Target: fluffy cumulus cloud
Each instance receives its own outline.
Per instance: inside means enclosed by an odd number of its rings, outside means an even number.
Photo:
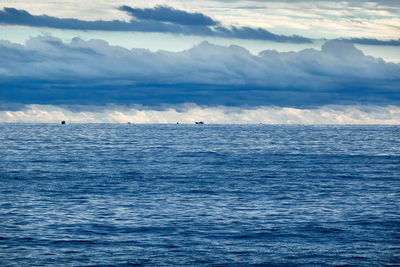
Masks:
[[[200,105],[251,106],[275,105],[296,107],[319,106],[330,104],[363,104],[396,105],[400,103],[400,64],[390,63],[365,55],[351,44],[343,41],[330,41],[325,43],[320,50],[308,49],[297,52],[279,52],[271,50],[263,51],[256,57],[240,46],[218,46],[205,42],[188,50],[179,52],[160,51],[156,52],[140,49],[129,50],[118,46],[111,46],[104,41],[96,40],[84,41],[76,37],[69,44],[53,37],[33,37],[23,45],[4,41],[0,42],[0,105],[3,109],[11,103],[31,104],[104,105],[112,103],[122,105],[140,104],[147,106],[160,106],[165,104],[195,103]]]
[[[0,111],[0,123],[32,122],[37,123],[58,123],[62,120],[66,120],[69,123],[125,123],[130,122],[138,124],[149,123],[157,123],[176,124],[177,121],[181,124],[192,124],[196,121],[203,121],[207,124],[257,124],[261,123],[266,124],[386,124],[391,125],[400,124],[400,107],[396,106],[388,106],[384,107],[376,106],[325,106],[313,109],[307,109],[272,107],[243,108],[227,107],[220,106],[216,107],[204,107],[193,105],[179,106],[176,108],[171,107],[164,109],[129,108],[116,106],[99,109],[73,111],[69,109],[48,105],[29,105],[19,110],[10,110]]]

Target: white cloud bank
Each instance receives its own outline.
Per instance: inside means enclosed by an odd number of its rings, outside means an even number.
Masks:
[[[195,105],[183,105],[167,108],[163,110],[154,110],[143,108],[109,107],[101,110],[87,111],[73,111],[63,108],[50,105],[27,105],[25,108],[17,111],[5,110],[0,112],[0,123],[58,123],[62,120],[66,120],[69,123],[125,123],[129,122],[141,124],[150,123],[177,123],[192,124],[196,121],[203,121],[207,124],[256,124],[260,123],[269,124],[381,124],[396,125],[400,124],[400,106],[324,106],[313,109],[305,109],[267,106],[254,108],[250,108],[226,107],[222,106],[216,107],[203,107]]]

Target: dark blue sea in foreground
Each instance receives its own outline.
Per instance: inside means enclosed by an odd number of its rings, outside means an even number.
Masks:
[[[0,266],[67,265],[71,266],[104,265],[197,266],[306,265],[400,265],[400,126],[279,126],[257,125],[155,125],[95,124],[0,124]]]

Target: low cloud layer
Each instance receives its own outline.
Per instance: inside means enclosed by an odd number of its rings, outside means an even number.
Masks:
[[[140,104],[146,106],[159,106],[165,104],[193,103],[203,105],[247,106],[251,107],[269,105],[299,107],[320,106],[330,104],[363,104],[400,105],[400,64],[390,63],[365,55],[351,44],[343,41],[330,41],[325,43],[320,50],[308,49],[298,52],[279,52],[272,50],[265,50],[256,57],[240,46],[219,46],[204,42],[188,50],[180,52],[159,51],[154,53],[143,49],[127,49],[111,45],[101,40],[84,41],[75,37],[69,44],[53,37],[33,37],[23,45],[0,41],[0,110],[10,106],[9,103],[67,105],[106,105],[112,103],[120,105]]]
[[[253,109],[249,109],[226,107],[203,107],[192,105],[175,108],[172,107],[164,110],[155,110],[139,108],[111,107],[105,109],[88,111],[73,111],[55,106],[29,105],[18,111],[0,111],[0,123],[32,122],[37,123],[60,123],[61,120],[65,120],[69,123],[125,123],[129,122],[136,123],[165,123],[176,124],[176,122],[183,124],[192,124],[196,121],[203,121],[207,124],[321,124],[400,124],[400,106],[395,106],[380,107],[374,106],[326,106],[314,109],[306,109],[271,107],[260,107]]]
[[[219,24],[206,15],[199,13],[191,13],[167,7],[157,7],[150,9],[144,9],[132,8],[128,6],[123,6],[118,9],[126,12],[135,18],[127,22],[119,20],[107,21],[100,20],[94,21],[87,21],[69,18],[61,18],[45,15],[33,15],[26,11],[13,8],[5,8],[0,11],[0,24],[11,25],[19,25],[37,27],[44,27],[60,29],[87,30],[116,31],[149,32],[170,33],[205,36],[232,38],[262,40],[270,40],[278,42],[301,43],[311,43],[310,39],[296,35],[288,36],[274,34],[264,29],[247,27],[209,27]]]

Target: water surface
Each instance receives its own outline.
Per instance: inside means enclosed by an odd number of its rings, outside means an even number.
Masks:
[[[303,265],[400,265],[400,126],[279,126],[257,125],[135,125],[113,124],[0,124],[0,264],[5,266],[60,265],[84,266],[89,265],[221,265],[238,266],[284,264]]]

